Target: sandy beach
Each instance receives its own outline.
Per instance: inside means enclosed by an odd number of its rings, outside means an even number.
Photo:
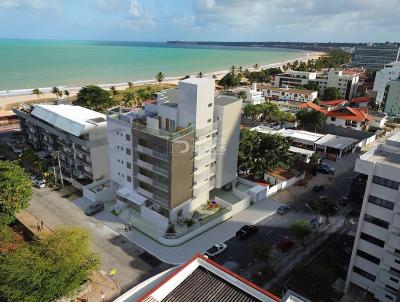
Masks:
[[[34,95],[31,94],[32,89],[25,89],[11,90],[4,93],[0,94],[0,108],[5,109],[10,109],[26,102],[32,102],[36,101],[39,102],[44,99],[55,98],[54,94],[51,93],[51,87],[41,88],[40,89],[43,93],[39,99]],[[306,52],[305,56],[295,59],[283,62],[269,64],[267,65],[260,65],[258,70],[263,69],[277,67],[281,67],[286,64],[293,62],[296,60],[306,62],[311,59],[316,59],[327,54],[323,52]],[[112,84],[97,84],[104,89],[109,89],[112,85],[118,90],[123,90],[128,87],[128,83],[116,83]],[[209,77],[216,76],[216,79],[220,79],[230,71],[228,69],[210,73],[204,73],[204,77]],[[68,90],[71,97],[75,96],[82,87],[75,87],[59,86],[59,90]],[[174,84],[178,84],[180,78],[184,77],[185,75],[177,77],[167,77],[162,83]],[[148,80],[131,81],[136,85],[155,84],[155,79],[150,79]],[[243,69],[254,70],[253,66],[244,66]],[[196,76],[196,74],[192,74],[191,76]]]

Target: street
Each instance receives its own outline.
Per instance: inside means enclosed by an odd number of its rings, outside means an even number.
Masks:
[[[38,218],[43,220],[46,225],[53,229],[56,225],[78,226],[82,227],[90,232],[92,239],[92,244],[94,251],[100,254],[102,261],[102,269],[107,272],[113,269],[117,271],[115,278],[118,282],[123,292],[144,280],[170,267],[156,259],[96,219],[83,214],[82,210],[72,202],[78,197],[76,195],[53,191],[50,188],[40,189],[33,188],[33,196],[28,211]]]
[[[263,243],[271,247],[275,247],[279,240],[289,235],[288,233],[289,225],[296,220],[305,220],[309,221],[313,216],[311,210],[304,205],[321,195],[328,195],[329,199],[336,202],[344,195],[348,194],[350,190],[351,181],[356,174],[353,170],[354,165],[357,154],[353,154],[348,157],[340,159],[337,162],[325,161],[328,165],[336,167],[336,171],[335,175],[326,175],[318,173],[316,176],[309,180],[305,186],[293,186],[277,193],[272,198],[291,207],[290,211],[282,216],[275,214],[260,222],[257,225],[259,229],[258,233],[246,240],[239,240],[234,237],[227,241],[228,248],[226,252],[215,257],[214,260],[221,264],[228,262],[234,262],[238,264],[239,269],[239,273],[249,279],[253,272],[253,264],[258,261],[255,257],[251,247],[257,243]],[[315,185],[324,185],[325,189],[319,193],[313,192],[312,187]],[[275,249],[273,253],[279,253]],[[341,208],[339,206],[339,216]],[[321,232],[325,231],[322,228]]]

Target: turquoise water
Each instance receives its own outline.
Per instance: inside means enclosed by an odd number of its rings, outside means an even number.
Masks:
[[[242,66],[251,66],[256,63],[263,65],[286,61],[304,56],[303,52],[287,50],[262,48],[249,48],[178,46],[161,43],[123,42],[49,41],[35,40],[0,40],[0,90],[61,86],[80,86],[90,84],[101,84],[118,83],[130,81],[152,79],[157,72],[161,71],[168,77],[179,76],[192,73],[217,71],[229,69],[231,65]]]

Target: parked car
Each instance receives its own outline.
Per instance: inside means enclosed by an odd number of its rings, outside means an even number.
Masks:
[[[219,254],[223,252],[227,249],[227,245],[224,243],[218,243],[214,245],[211,248],[206,251],[205,255],[209,257],[214,257]]]
[[[246,225],[241,228],[241,229],[236,232],[236,237],[239,239],[246,239],[252,235],[257,234],[258,232],[258,227],[255,225]]]
[[[276,248],[278,251],[283,253],[288,251],[289,250],[294,246],[294,242],[291,240],[287,238],[283,238],[277,243]]]
[[[320,165],[318,168],[318,172],[324,174],[332,174],[332,175],[336,172],[332,170],[327,166],[323,165]]]
[[[34,179],[33,182],[34,187],[41,189],[41,188],[45,188],[46,186],[46,181],[43,179]]]
[[[347,206],[347,205],[350,200],[350,199],[349,195],[345,195],[339,200],[338,204],[341,206]]]
[[[313,186],[313,191],[318,193],[319,192],[323,191],[325,189],[324,185],[317,185]]]
[[[104,203],[102,202],[96,202],[92,204],[85,210],[85,214],[88,216],[90,216],[94,215],[99,212],[103,210],[104,210]]]
[[[279,215],[283,215],[287,213],[290,209],[290,207],[288,206],[280,206],[277,210],[277,214]]]
[[[310,220],[310,223],[314,229],[315,228],[317,227],[317,219],[318,218],[314,217]],[[325,217],[320,216],[319,219],[319,226],[323,226],[321,225],[325,224],[326,220]]]
[[[328,165],[328,164],[321,162],[319,166],[322,167],[324,167],[328,169],[334,174],[336,169],[334,169],[336,168]]]

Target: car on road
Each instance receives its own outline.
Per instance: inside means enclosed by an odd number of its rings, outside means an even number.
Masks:
[[[345,195],[339,200],[338,204],[341,206],[347,206],[347,205],[350,200],[350,199],[349,195]]]
[[[41,189],[41,188],[45,188],[46,186],[46,181],[43,179],[37,179],[33,180],[33,183],[34,187]]]
[[[211,258],[212,257],[214,257],[219,254],[223,252],[227,249],[227,245],[224,243],[218,243],[214,245],[211,248],[206,251],[205,255]]]
[[[283,253],[286,252],[292,248],[293,248],[294,244],[295,243],[291,240],[287,238],[283,238],[276,244],[276,248],[278,251]]]
[[[328,164],[321,162],[323,163],[320,163],[319,167],[322,168],[324,168],[330,171],[331,174],[334,174],[336,170],[335,167],[329,166]]]
[[[258,227],[255,225],[246,225],[241,228],[241,229],[236,232],[236,238],[241,239],[246,239],[251,236],[258,233]]]
[[[316,185],[314,186],[313,187],[313,191],[317,193],[323,191],[325,189],[324,185]]]
[[[283,215],[287,213],[288,211],[289,213],[290,207],[288,206],[280,206],[277,210],[277,214],[279,215]]]
[[[332,176],[335,172],[330,169],[326,166],[319,166],[318,168],[318,172],[324,174],[332,174]]]
[[[104,210],[104,203],[102,202],[96,202],[92,204],[85,210],[85,215],[90,216],[94,215],[99,212],[103,210]]]

